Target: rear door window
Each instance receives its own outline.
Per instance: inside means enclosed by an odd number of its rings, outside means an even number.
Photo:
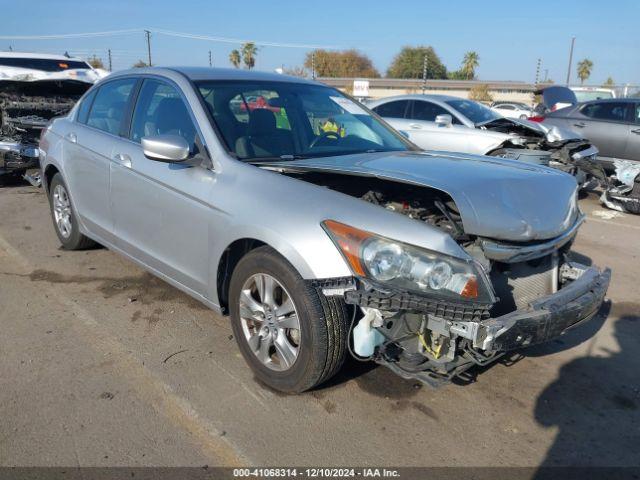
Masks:
[[[137,80],[132,78],[110,81],[99,88],[96,94],[87,119],[87,125],[117,136],[120,133],[130,95]]]
[[[435,122],[436,117],[439,115],[450,114],[447,110],[431,102],[425,101],[414,101],[412,111],[410,118],[415,120]],[[452,117],[454,120],[455,118],[453,115]]]
[[[372,110],[382,117],[389,118],[404,118],[410,102],[407,100],[400,100],[396,101],[392,101],[375,107]]]
[[[627,118],[627,110],[628,104],[620,102],[600,102],[596,103],[593,103],[586,105],[581,109],[581,113],[586,116],[598,120],[602,120],[620,122],[625,122]]]
[[[82,100],[78,108],[77,121],[84,124],[87,122],[88,115],[94,99],[96,94],[97,90],[93,90],[87,94]]]

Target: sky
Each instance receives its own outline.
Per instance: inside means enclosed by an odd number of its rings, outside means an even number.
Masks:
[[[584,58],[592,59],[594,67],[588,84],[601,84],[610,76],[618,83],[640,84],[640,0],[581,1],[569,0],[504,1],[500,0],[404,1],[400,0],[334,1],[175,0],[138,1],[134,0],[0,0],[3,24],[0,36],[48,35],[138,29],[132,33],[92,38],[33,40],[0,38],[0,50],[29,51],[76,54],[80,56],[97,55],[106,61],[107,49],[111,48],[114,69],[127,68],[147,55],[143,28],[254,41],[357,49],[370,57],[380,72],[384,73],[396,53],[405,45],[431,45],[449,70],[458,69],[465,51],[474,50],[480,55],[479,78],[485,80],[518,80],[530,82],[535,80],[537,59],[542,59],[540,75],[562,84],[566,79],[571,36],[576,38],[571,78],[576,82],[576,62]],[[227,57],[236,44],[174,37],[153,33],[151,40],[153,65],[208,65],[210,49],[214,66],[231,67]],[[262,46],[258,52],[256,68],[261,70],[302,66],[307,49]]]

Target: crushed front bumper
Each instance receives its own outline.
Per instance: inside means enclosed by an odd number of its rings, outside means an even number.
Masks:
[[[39,167],[39,150],[37,146],[29,145],[24,145],[18,142],[8,141],[0,141],[0,174],[26,170]]]
[[[563,334],[566,330],[590,319],[595,315],[603,302],[610,282],[611,272],[608,268],[601,271],[595,267],[589,267],[576,279],[555,293],[532,301],[526,309],[521,309],[499,317],[485,320],[480,323],[474,343],[474,347],[489,351],[506,351],[546,342]]]

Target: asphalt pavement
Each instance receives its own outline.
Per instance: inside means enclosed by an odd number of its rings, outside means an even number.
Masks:
[[[281,395],[256,382],[237,350],[228,319],[217,314],[105,248],[71,253],[61,250],[50,220],[47,201],[42,191],[26,185],[0,185],[0,466],[240,466],[244,465],[373,466],[441,466],[640,465],[640,241],[640,218],[603,209],[593,194],[580,201],[589,218],[579,233],[574,249],[578,259],[613,268],[609,302],[594,321],[549,344],[530,349],[487,368],[474,370],[473,381],[453,383],[436,390],[399,378],[383,367],[351,361],[331,383],[299,396]]]

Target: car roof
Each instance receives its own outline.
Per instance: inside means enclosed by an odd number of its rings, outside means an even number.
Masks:
[[[0,54],[0,58],[26,58],[39,59],[54,60],[67,61],[71,60],[84,62],[84,60],[80,58],[74,57],[68,57],[64,55],[44,54],[40,53],[28,52],[13,52],[15,51],[6,52],[2,51]]]
[[[634,103],[639,101],[639,99],[635,98],[607,98],[605,99],[599,99],[591,100],[583,102],[580,102],[580,105],[595,103]]]
[[[318,85],[322,84],[302,78],[281,74],[251,70],[246,70],[226,68],[196,67],[182,66],[172,66],[168,67],[155,67],[135,68],[117,72],[109,77],[134,74],[155,74],[171,76],[177,72],[187,77],[192,81],[215,80],[261,81],[274,81],[294,83],[300,83]]]
[[[447,95],[431,94],[408,94],[406,95],[400,95],[382,98],[376,101],[376,103],[380,102],[384,102],[392,100],[430,100],[438,102],[443,102],[451,100],[464,100],[463,98],[454,96]]]

